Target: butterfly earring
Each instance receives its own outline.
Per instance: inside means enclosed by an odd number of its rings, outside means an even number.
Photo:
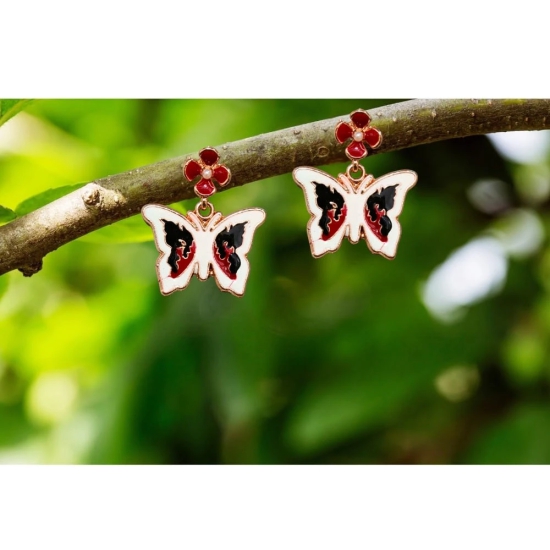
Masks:
[[[309,167],[298,167],[293,172],[293,178],[304,192],[307,207],[311,216],[307,228],[308,237],[312,254],[316,258],[337,250],[345,236],[354,244],[364,237],[371,252],[380,254],[389,259],[394,259],[401,232],[398,217],[401,213],[407,191],[413,187],[417,180],[417,174],[410,170],[401,170],[384,175],[378,178],[368,175],[359,160],[367,156],[368,152],[365,143],[372,149],[378,148],[382,142],[382,133],[377,129],[370,126],[371,116],[365,111],[360,109],[353,112],[350,117],[350,122],[339,122],[335,129],[336,140],[342,144],[351,139],[351,143],[346,148],[346,155],[352,162],[344,174],[339,174],[337,179],[315,168]]]
[[[249,262],[246,256],[250,249],[255,231],[265,220],[265,212],[258,208],[239,211],[226,217],[216,211],[207,198],[216,192],[212,179],[222,186],[229,184],[231,176],[230,170],[219,162],[219,155],[215,149],[208,147],[199,152],[199,160],[189,159],[183,167],[183,175],[190,182],[201,176],[193,190],[200,199],[195,209],[185,216],[162,205],[147,205],[142,208],[142,214],[145,220],[152,228],[157,249],[160,253],[156,267],[161,294],[167,295],[187,287],[194,273],[201,280],[205,280],[210,276],[214,276],[218,287],[237,296],[243,296],[250,269]]]

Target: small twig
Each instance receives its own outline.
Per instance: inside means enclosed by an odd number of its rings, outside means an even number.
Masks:
[[[138,213],[143,205],[150,203],[168,204],[193,197],[193,186],[182,177],[182,166],[186,160],[197,156],[197,152],[188,154],[95,181],[63,197],[0,228],[0,275],[18,268],[27,276],[40,269],[42,258],[51,251],[90,232]],[[369,110],[373,120],[372,124],[382,131],[384,140],[377,154],[453,138],[497,132],[523,130],[544,130],[550,122],[550,100],[414,100]],[[345,161],[344,148],[334,139],[334,128],[337,121],[349,118],[347,114],[340,117],[311,123],[249,138],[217,147],[224,164],[231,168],[232,178],[230,185],[220,191],[289,172],[301,165],[315,166]]]

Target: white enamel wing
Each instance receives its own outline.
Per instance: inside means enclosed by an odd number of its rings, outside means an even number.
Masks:
[[[250,268],[246,255],[250,250],[255,230],[265,220],[265,212],[260,209],[251,209],[240,211],[225,217],[220,213],[216,213],[208,220],[201,220],[195,212],[189,212],[186,217],[175,211],[160,205],[148,205],[142,208],[142,216],[153,229],[156,246],[160,254],[157,264],[157,272],[161,293],[165,295],[186,288],[194,273],[203,281],[213,274],[220,289],[238,296],[243,296]]]
[[[311,217],[308,226],[308,236],[313,257],[318,257],[337,250],[345,235],[352,243],[356,243],[364,236],[371,251],[390,259],[395,257],[401,231],[398,217],[402,211],[407,191],[415,185],[417,178],[416,172],[408,170],[399,170],[374,179],[369,175],[358,184],[342,173],[337,179],[317,169],[309,167],[299,167],[292,172],[296,182],[304,191],[307,207]]]

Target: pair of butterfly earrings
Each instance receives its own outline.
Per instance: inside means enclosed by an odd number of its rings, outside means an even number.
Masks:
[[[382,141],[382,133],[370,125],[371,118],[366,111],[360,109],[351,113],[350,122],[339,122],[335,129],[335,138],[342,144],[351,140],[345,152],[351,163],[344,174],[339,174],[337,179],[313,167],[298,167],[293,172],[293,178],[304,192],[307,207],[311,217],[306,227],[312,255],[316,258],[337,250],[345,236],[354,244],[364,237],[370,250],[389,259],[394,259],[401,232],[398,217],[402,211],[406,193],[417,181],[416,173],[409,170],[399,170],[377,178],[367,174],[359,160],[367,156],[368,152],[365,143],[372,149],[379,147]],[[200,177],[193,190],[200,199],[195,209],[185,216],[161,205],[145,205],[142,210],[143,217],[153,230],[156,246],[160,253],[156,267],[161,293],[165,295],[186,288],[195,273],[202,281],[213,275],[220,289],[238,296],[243,296],[250,269],[247,254],[251,247],[255,231],[265,220],[265,211],[257,208],[243,210],[225,217],[214,209],[208,198],[216,192],[213,179],[222,187],[229,183],[231,176],[230,170],[219,162],[218,151],[209,147],[199,152],[199,160],[189,159],[182,168],[186,179],[191,182]]]

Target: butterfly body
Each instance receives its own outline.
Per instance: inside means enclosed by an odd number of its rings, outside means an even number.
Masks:
[[[408,170],[396,171],[377,178],[366,176],[356,180],[348,174],[340,174],[337,179],[317,169],[309,167],[298,167],[293,172],[293,177],[304,193],[308,210],[311,215],[308,225],[308,236],[313,257],[320,257],[327,253],[336,251],[345,236],[355,245],[364,237],[371,251],[391,259],[395,256],[401,232],[398,217],[402,210],[406,192],[416,184],[417,176],[415,172]]]
[[[240,211],[225,217],[219,211],[208,217],[203,217],[194,212],[189,212],[186,217],[175,211],[160,205],[147,205],[142,210],[142,214],[147,223],[152,227],[157,248],[160,254],[157,264],[157,274],[161,291],[165,295],[185,288],[194,274],[202,281],[213,275],[220,289],[241,297],[244,292],[250,269],[246,255],[250,250],[255,229],[265,220],[265,212],[259,208]]]

